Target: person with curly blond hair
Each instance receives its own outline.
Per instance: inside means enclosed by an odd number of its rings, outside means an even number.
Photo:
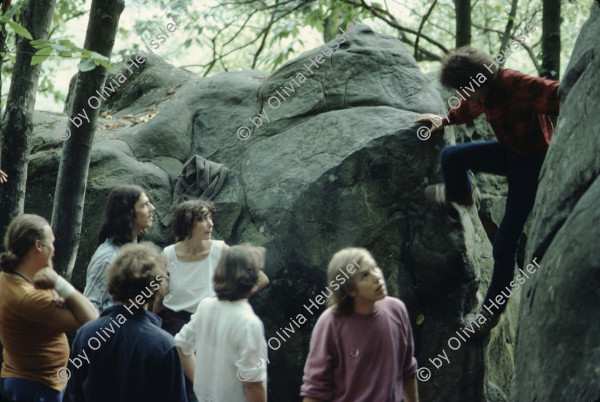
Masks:
[[[72,375],[69,387],[69,394],[72,401],[103,402],[110,401],[135,402],[160,401],[187,402],[183,368],[173,337],[161,329],[161,319],[147,310],[148,306],[165,291],[167,282],[164,273],[166,262],[159,249],[150,242],[123,245],[119,254],[107,271],[108,283],[107,290],[118,304],[107,308],[98,319],[88,323],[77,332],[72,349],[69,367]]]

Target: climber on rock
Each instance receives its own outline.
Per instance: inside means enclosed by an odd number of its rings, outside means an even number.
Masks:
[[[484,112],[498,140],[467,143],[444,147],[440,156],[444,184],[434,184],[425,189],[426,200],[446,211],[453,202],[465,206],[472,206],[478,201],[468,171],[507,176],[508,186],[505,214],[500,224],[493,243],[494,268],[491,283],[482,305],[487,306],[513,279],[519,240],[525,224],[534,204],[538,183],[538,178],[553,132],[553,126],[549,114],[555,115],[559,113],[558,87],[560,82],[525,75],[517,71],[500,67],[484,51],[466,45],[448,54],[442,65],[440,80],[443,85],[454,89],[466,102],[459,101],[443,119],[434,114],[421,114],[415,118],[415,122],[431,122],[431,132],[437,131],[448,125],[469,123]],[[501,304],[492,313],[482,307],[481,313],[487,320],[473,337],[480,338],[489,333],[498,323],[507,304]]]

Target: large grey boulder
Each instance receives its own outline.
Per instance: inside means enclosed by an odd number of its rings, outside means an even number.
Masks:
[[[600,138],[598,131],[600,116],[596,111],[600,97],[600,43],[600,6],[597,1],[592,7],[591,15],[579,35],[559,91],[561,106],[559,121],[541,173],[541,180],[534,208],[535,212],[527,255],[528,260],[536,258],[540,266],[527,282],[521,299],[520,324],[515,351],[515,375],[511,396],[511,401],[597,401],[600,397],[600,326],[598,318],[600,306],[600,250],[598,246],[600,238]]]
[[[447,343],[465,325],[464,317],[475,309],[489,282],[492,264],[490,242],[475,212],[460,208],[447,215],[436,214],[424,204],[423,189],[429,183],[441,181],[438,158],[441,148],[452,140],[452,131],[424,142],[417,139],[414,118],[420,112],[443,113],[440,95],[421,73],[411,53],[395,38],[376,33],[361,24],[354,34],[310,74],[305,66],[326,50],[321,47],[302,54],[270,75],[256,71],[220,74],[209,78],[197,77],[169,65],[156,56],[149,57],[129,81],[106,101],[95,139],[84,214],[84,234],[74,276],[77,283],[83,285],[87,263],[95,248],[103,204],[109,188],[123,181],[143,184],[157,207],[155,224],[147,237],[163,246],[173,241],[170,230],[157,223],[169,211],[174,183],[183,163],[195,153],[230,168],[226,184],[216,198],[215,235],[234,245],[246,240],[268,248],[266,271],[272,283],[251,301],[265,324],[266,338],[270,339],[269,398],[278,401],[297,401],[311,331],[324,306],[309,311],[305,308],[325,287],[325,268],[333,253],[346,246],[362,246],[370,249],[385,273],[391,294],[406,301],[414,330],[417,359],[432,373],[429,381],[419,383],[423,401],[482,401],[489,395],[509,394],[512,371],[511,347],[513,322],[505,318],[488,345],[462,342],[452,351]],[[36,116],[35,143],[26,209],[50,216],[60,145],[55,128],[68,117],[39,112]],[[278,345],[276,332],[292,324],[292,318],[301,325]],[[435,367],[431,361],[444,350],[451,361]],[[238,139],[241,125],[252,131],[249,140]]]

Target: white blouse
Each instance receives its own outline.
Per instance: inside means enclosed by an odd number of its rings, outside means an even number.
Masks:
[[[175,250],[175,245],[170,245],[164,249],[167,261],[167,269],[170,275],[169,282],[170,290],[163,300],[163,305],[168,308],[176,312],[184,310],[193,313],[196,311],[197,307],[201,300],[207,297],[212,297],[216,295],[213,289],[212,280],[218,264],[220,260],[225,243],[219,240],[212,240],[210,250],[208,256],[201,261],[187,262],[182,262],[177,258]]]
[[[203,299],[189,321],[175,337],[175,342],[186,356],[196,352],[196,364],[193,385],[194,391],[199,400],[205,402],[245,402],[246,398],[242,381],[263,382],[266,391],[267,369],[267,345],[265,340],[263,323],[246,300],[228,301],[220,301],[215,297]]]

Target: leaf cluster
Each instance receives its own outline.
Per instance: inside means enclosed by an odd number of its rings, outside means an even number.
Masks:
[[[68,39],[52,39],[44,40],[38,39],[30,42],[33,47],[38,49],[32,58],[31,64],[34,65],[41,63],[51,56],[55,56],[73,59],[82,59],[78,66],[78,70],[83,72],[92,70],[99,65],[104,67],[114,74],[115,71],[109,58],[98,53],[77,46]]]

